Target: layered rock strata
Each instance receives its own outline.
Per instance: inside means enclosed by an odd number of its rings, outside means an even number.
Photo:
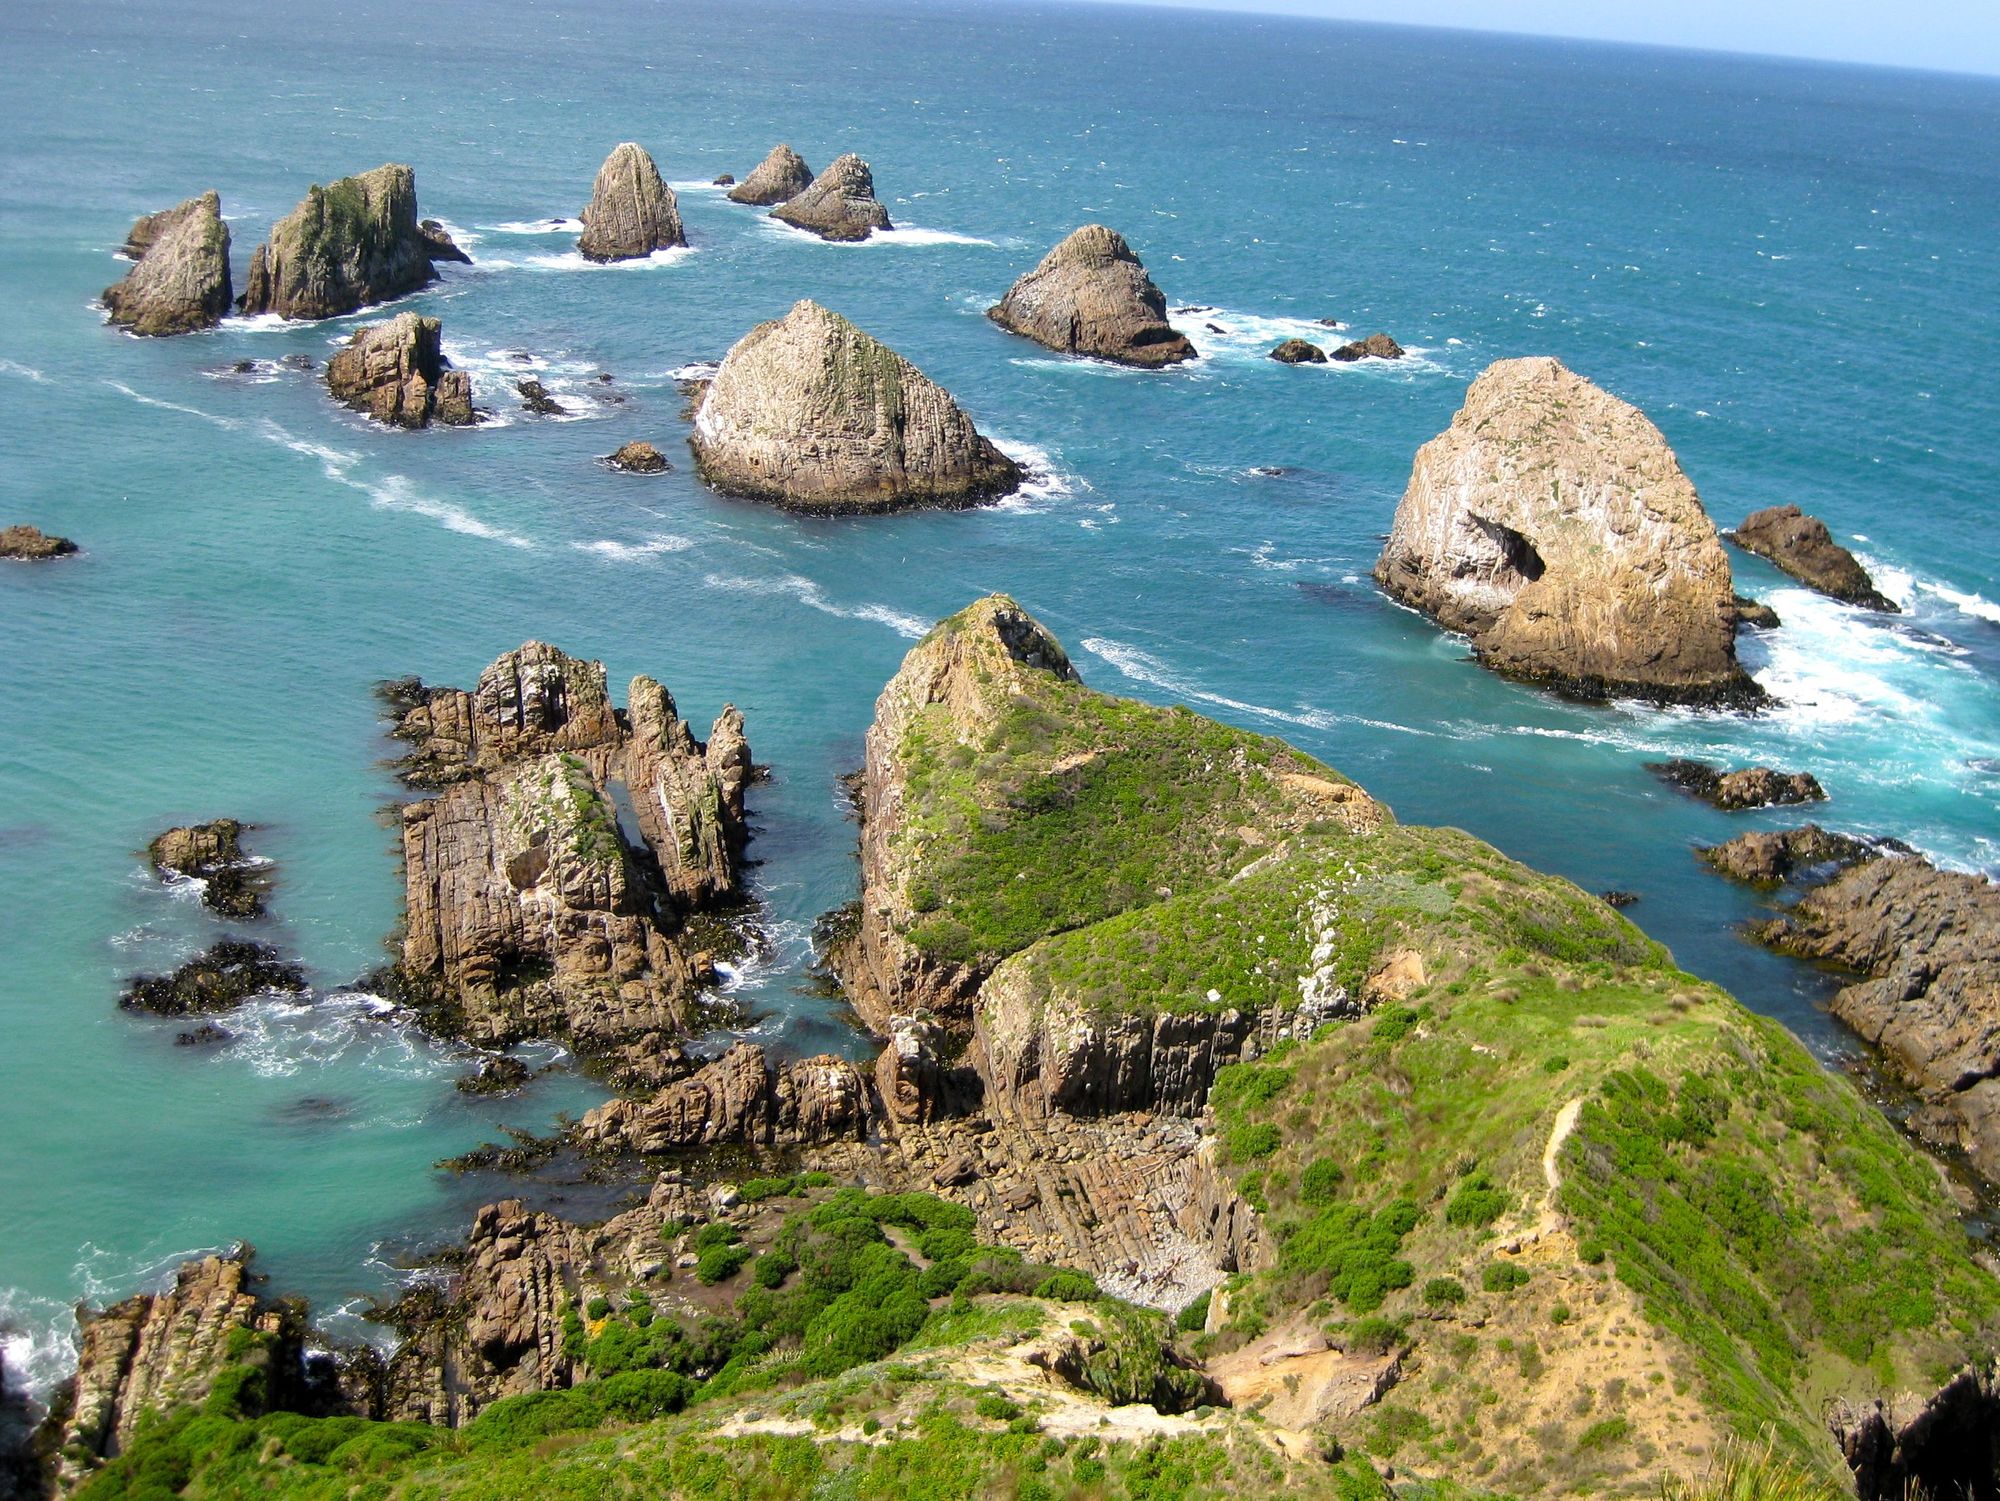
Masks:
[[[813,183],[814,175],[804,160],[788,145],[781,143],[743,180],[732,187],[728,195],[731,201],[741,204],[768,207],[787,203],[805,192]]]
[[[757,326],[732,348],[700,398],[690,442],[701,478],[720,491],[804,511],[828,513],[878,512],[922,506],[964,507],[1003,495],[1020,485],[1021,469],[978,431],[950,396],[909,362],[840,316],[810,301],[800,301],[783,318]]]
[[[1546,357],[1495,362],[1475,381],[1449,429],[1422,447],[1374,575],[1389,596],[1468,636],[1481,663],[1504,673],[1592,698],[1622,695],[1705,705],[1750,703],[1763,696],[1735,659],[1733,594],[1729,564],[1713,525],[1661,433],[1642,413]]]
[[[1167,323],[1165,298],[1122,236],[1103,225],[1083,225],[1053,248],[1035,269],[1020,278],[987,314],[999,326],[1057,351],[1155,369],[1198,357],[1193,345]]]
[[[615,147],[596,173],[590,201],[581,214],[584,227],[577,249],[589,260],[604,262],[643,258],[659,250],[686,245],[675,194],[662,178],[652,157],[636,143],[626,142]]]
[[[578,1140],[592,1151],[666,1153],[716,1145],[806,1146],[864,1137],[871,1112],[866,1076],[853,1064],[828,1054],[783,1065],[772,1065],[759,1045],[738,1042],[721,1057],[687,1078],[668,1084],[649,1099],[617,1099],[588,1112],[578,1127]]]
[[[832,242],[859,242],[878,230],[893,229],[888,211],[875,197],[872,172],[867,162],[850,152],[837,158],[799,193],[770,211],[773,218]]]
[[[68,538],[44,533],[31,525],[17,524],[0,529],[0,559],[15,561],[45,561],[76,554],[79,550],[76,544]]]
[[[386,424],[415,429],[438,423],[454,426],[471,425],[479,419],[472,403],[469,373],[452,368],[442,351],[440,320],[405,311],[386,323],[362,326],[328,362],[325,378],[330,392],[344,404]]]
[[[141,219],[134,225],[125,247],[138,261],[122,281],[106,289],[101,296],[112,323],[144,336],[172,335],[214,327],[227,315],[231,303],[230,234],[220,212],[219,194],[212,190],[173,209]]]
[[[260,917],[269,884],[269,866],[245,855],[240,842],[246,826],[233,819],[221,819],[202,824],[172,828],[158,836],[148,845],[147,856],[156,871],[203,882],[202,904],[225,916],[241,918]]]
[[[1823,801],[1827,793],[1810,773],[1787,773],[1763,766],[1723,771],[1699,761],[1677,759],[1666,762],[1649,764],[1647,769],[1671,786],[1723,810],[1732,811]]]
[[[371,171],[312,188],[296,208],[272,227],[268,240],[255,248],[239,309],[248,314],[275,313],[286,318],[317,319],[338,316],[418,290],[436,279],[435,260],[467,258],[454,246],[426,233],[418,218],[414,172],[406,165],[386,164]]]
[[[1826,523],[1789,504],[1753,512],[1728,536],[1736,545],[1768,561],[1816,591],[1840,601],[1883,612],[1896,613],[1900,607],[1876,588],[1871,577],[1849,550],[1833,541]]]

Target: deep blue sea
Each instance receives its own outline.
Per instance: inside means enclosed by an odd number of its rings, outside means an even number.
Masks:
[[[133,1291],[186,1251],[248,1238],[276,1286],[349,1310],[499,1186],[431,1168],[507,1124],[540,1131],[599,1095],[561,1070],[497,1104],[453,1091],[468,1062],[353,1001],[252,1008],[235,1046],[195,1051],[114,1006],[125,976],[172,965],[218,932],[194,901],[151,880],[137,852],[170,823],[233,814],[280,872],[266,932],[332,989],[379,963],[400,906],[374,682],[407,673],[464,685],[497,653],[533,636],[667,682],[699,731],[732,700],[773,779],[753,796],[768,952],[738,978],[762,1037],[792,1050],[864,1047],[808,981],[812,917],[854,895],[856,870],[835,779],[857,765],[874,695],[927,623],[991,589],[1011,591],[1064,638],[1091,683],[1283,735],[1361,780],[1412,821],[1456,824],[1589,888],[1640,891],[1632,916],[1692,967],[1840,1058],[1819,974],[1748,948],[1733,931],[1760,901],[1697,867],[1689,847],[1789,813],[1722,816],[1658,786],[1642,763],[1673,754],[1810,769],[1831,789],[1830,825],[1903,837],[1961,868],[2000,864],[2000,152],[2000,81],[1496,37],[1138,9],[928,0],[713,4],[8,0],[0,12],[0,515],[78,538],[79,561],[0,567],[0,1302],[8,1358],[47,1380],[68,1357],[71,1302]],[[1745,653],[1782,707],[1756,718],[1575,706],[1497,679],[1366,581],[1418,445],[1443,427],[1487,361],[1546,352],[1643,407],[1666,433],[1719,524],[1786,500],[1824,516],[1909,611],[1883,619],[1822,601],[1741,557],[1738,581],[1785,620]],[[503,421],[471,431],[388,432],[335,407],[314,375],[229,373],[236,360],[325,355],[363,318],[142,342],[107,330],[93,306],[131,219],[213,186],[233,223],[237,265],[309,185],[389,160],[415,165],[421,202],[476,258],[409,303],[444,319],[447,347]],[[1037,475],[1024,497],[982,512],[816,522],[709,495],[691,476],[674,377],[805,295],[836,308],[919,363]],[[1159,375],[1067,361],[997,331],[981,313],[1062,234],[1096,219],[1131,239],[1205,358]],[[821,245],[699,185],[751,167],[780,139],[817,165],[859,151],[901,231],[856,248]],[[593,269],[573,253],[574,218],[608,149],[643,142],[678,186],[692,251]],[[1396,336],[1413,354],[1397,365],[1284,368],[1263,354],[1326,316]],[[643,436],[677,461],[661,479],[610,474],[594,458]],[[532,370],[576,415],[527,418],[509,386]],[[599,370],[627,404],[589,399]]]

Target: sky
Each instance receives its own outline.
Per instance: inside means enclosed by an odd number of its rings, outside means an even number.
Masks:
[[[1138,0],[1203,9],[1310,15],[1343,19],[1514,32],[2000,75],[2000,0],[1626,0],[1623,4],[1602,0]]]

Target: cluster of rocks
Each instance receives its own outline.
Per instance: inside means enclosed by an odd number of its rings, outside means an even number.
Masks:
[[[987,316],[1000,327],[1063,353],[1089,356],[1144,368],[1158,368],[1198,357],[1193,345],[1167,323],[1165,298],[1122,236],[1105,226],[1093,224],[1079,228],[1054,247],[1034,269],[1018,280]]]
[[[613,468],[622,472],[638,474],[655,474],[669,471],[671,465],[652,443],[642,440],[633,440],[606,457],[604,462]]]
[[[16,561],[46,561],[76,554],[79,550],[76,543],[65,537],[44,533],[30,525],[18,524],[0,528],[0,559]]]
[[[1342,344],[1330,352],[1307,340],[1295,337],[1284,340],[1270,352],[1269,359],[1288,364],[1340,362],[1351,363],[1370,358],[1388,360],[1401,359],[1405,354],[1404,349],[1386,334],[1377,332],[1363,339]]]
[[[1760,766],[1724,771],[1700,761],[1678,759],[1648,764],[1647,769],[1669,785],[1727,812],[1782,805],[1792,805],[1825,800],[1826,794],[1818,780],[1808,773],[1787,773]]]
[[[201,900],[207,908],[229,918],[254,918],[262,915],[270,884],[271,866],[245,854],[241,843],[247,827],[237,820],[227,818],[196,825],[171,828],[155,838],[146,849],[149,860],[158,873],[202,882]]]
[[[169,1017],[212,1015],[230,1011],[255,996],[271,994],[299,995],[309,990],[306,972],[269,945],[238,938],[224,938],[166,975],[140,975],[131,982],[118,1003],[125,1009]]]
[[[454,426],[471,425],[480,419],[472,401],[470,374],[453,368],[443,353],[441,320],[405,311],[386,323],[364,325],[328,361],[325,377],[330,392],[344,404],[386,424],[415,429],[438,423]]]

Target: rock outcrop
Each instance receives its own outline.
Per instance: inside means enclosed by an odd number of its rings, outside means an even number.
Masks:
[[[853,1064],[830,1054],[775,1067],[757,1044],[736,1043],[720,1058],[685,1079],[670,1083],[648,1099],[616,1099],[587,1113],[578,1127],[578,1138],[585,1147],[600,1152],[666,1153],[716,1145],[805,1146],[864,1138],[871,1111],[866,1076]]]
[[[0,528],[0,559],[16,561],[45,561],[76,554],[79,550],[76,544],[68,538],[44,533],[31,525],[19,524]]]
[[[539,379],[528,377],[516,382],[516,392],[521,397],[523,409],[535,415],[557,416],[564,415],[566,410],[553,396]]]
[[[875,198],[871,168],[861,157],[850,153],[838,157],[800,192],[770,211],[773,218],[833,242],[858,242],[877,231],[893,228],[887,209]]]
[[[1146,368],[1158,368],[1198,357],[1193,345],[1167,323],[1165,299],[1123,237],[1103,225],[1081,226],[1051,250],[1036,268],[1019,279],[988,315],[999,326],[1055,350]]]
[[[603,460],[611,467],[626,473],[651,474],[666,472],[671,466],[652,443],[642,440],[634,440],[623,445]]]
[[[240,846],[246,826],[233,819],[221,819],[202,824],[169,829],[148,844],[148,858],[157,871],[203,882],[201,900],[212,910],[229,917],[252,918],[261,915],[269,884],[269,864],[249,859]]]
[[[1669,785],[1725,811],[1732,811],[1824,801],[1827,793],[1810,773],[1787,773],[1761,766],[1724,771],[1704,763],[1683,758],[1647,765],[1647,769]]]
[[[1357,341],[1345,343],[1331,352],[1331,359],[1341,362],[1354,362],[1370,358],[1388,360],[1401,359],[1406,351],[1394,340],[1384,333],[1377,332]]]
[[[1888,850],[1907,851],[1907,847],[1892,841],[1870,841],[1825,829],[1810,822],[1791,830],[1747,832],[1716,846],[1697,847],[1697,855],[1726,876],[1750,884],[1769,888],[1822,869],[1846,866]]]
[[[1767,605],[1753,599],[1737,595],[1734,602],[1737,626],[1760,630],[1776,629],[1782,624],[1776,611]]]
[[[312,188],[296,208],[272,227],[269,239],[253,251],[248,281],[237,307],[246,314],[275,313],[286,318],[317,319],[338,316],[418,290],[434,280],[436,259],[466,259],[453,245],[448,253],[419,223],[414,173],[407,165],[387,164],[371,171]]]
[[[136,976],[120,1000],[121,1008],[172,1017],[214,1014],[227,1011],[260,994],[299,995],[309,989],[305,971],[268,945],[232,938],[219,941],[203,953],[186,962],[167,976]]]
[[[1849,550],[1833,541],[1826,523],[1802,512],[1798,506],[1789,504],[1752,512],[1728,537],[1739,547],[1765,559],[1809,587],[1832,598],[1873,610],[1896,613],[1900,606],[1877,590],[1871,577]]]
[[[435,219],[424,219],[419,222],[418,231],[429,250],[430,256],[433,262],[443,261],[469,265],[473,264],[471,256],[457,245],[449,232],[441,222]]]
[[[928,506],[965,507],[1003,495],[1020,485],[1021,469],[975,428],[951,397],[906,360],[843,318],[811,301],[800,301],[781,319],[758,325],[731,349],[699,401],[690,442],[701,478],[720,491],[812,513],[865,513]]]
[[[1922,1134],[1965,1152],[1974,1167],[1991,1182],[2000,1183],[2000,887],[1980,876],[1938,870],[1922,860],[1908,857],[1868,859],[1809,891],[1787,913],[1752,930],[1762,942],[1782,952],[1842,966],[1866,977],[1842,988],[1832,1001],[1832,1012],[1885,1054],[1925,1102],[1912,1123]]]
[[[577,249],[589,260],[607,262],[647,257],[658,250],[686,245],[674,191],[664,182],[652,157],[636,143],[626,142],[615,147],[596,173],[590,202],[582,212],[583,231]]]
[[[1857,1501],[1901,1501],[1910,1496],[1963,1497],[1970,1501],[1993,1501],[2000,1493],[2000,1371],[1964,1369],[1929,1397],[1907,1392],[1863,1406],[1838,1402],[1828,1416],[1828,1426],[1854,1474]]]
[[[1268,357],[1275,361],[1290,364],[1327,364],[1327,353],[1318,346],[1303,339],[1291,338],[1285,340],[1272,349]]]
[[[493,1047],[536,1036],[561,1038],[594,1060],[616,1060],[626,1078],[653,1083],[680,1067],[674,1043],[703,1011],[700,989],[713,978],[709,959],[684,933],[689,918],[736,900],[746,831],[743,797],[751,768],[739,713],[725,707],[706,745],[695,740],[665,689],[648,677],[634,678],[625,714],[611,706],[602,667],[532,641],[489,666],[472,693],[405,682],[389,689],[398,737],[414,747],[398,765],[409,784],[443,791],[401,810],[407,910],[397,983],[437,1029]],[[621,801],[632,808],[641,833],[630,836],[619,819]]]
[[[814,181],[814,175],[804,160],[789,145],[780,143],[744,180],[734,185],[728,195],[731,201],[741,204],[770,207],[787,203],[807,191]]]
[[[1735,659],[1731,570],[1715,529],[1661,433],[1643,414],[1547,357],[1496,361],[1474,383],[1448,430],[1421,448],[1374,576],[1391,597],[1470,637],[1480,661],[1497,671],[1592,698],[1620,695],[1705,705],[1755,703],[1763,696]]]
[[[452,368],[442,351],[440,320],[405,311],[386,323],[364,325],[328,362],[325,377],[331,393],[343,403],[383,423],[414,429],[436,422],[455,426],[470,425],[479,419],[472,403],[469,373]]]
[[[139,261],[122,281],[106,289],[102,295],[111,322],[140,335],[161,336],[215,327],[229,311],[231,301],[230,232],[221,215],[219,195],[213,191],[135,223],[126,247]]]

